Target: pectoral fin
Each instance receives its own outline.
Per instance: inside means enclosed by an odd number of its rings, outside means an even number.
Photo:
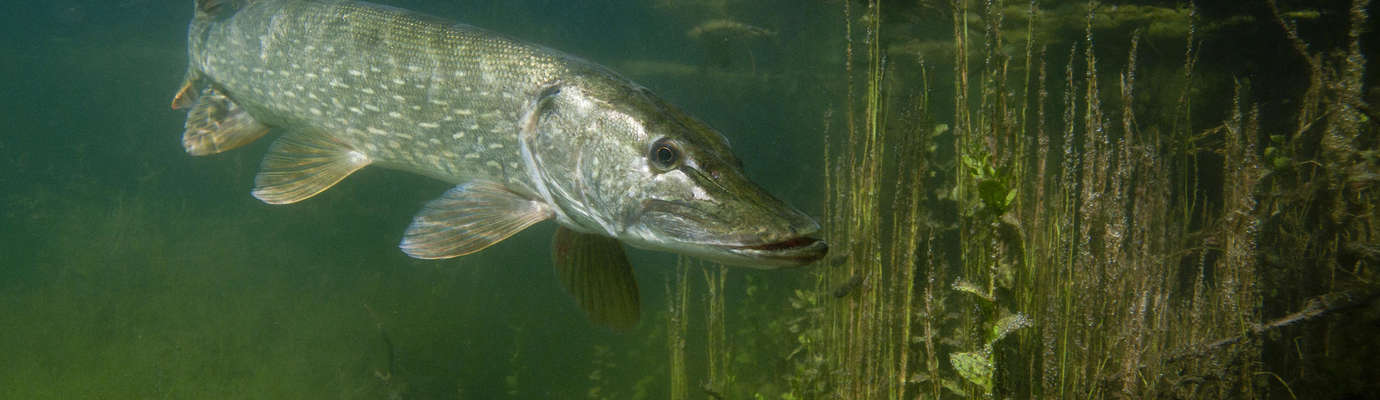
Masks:
[[[451,258],[476,252],[505,239],[540,221],[550,218],[554,214],[545,203],[529,199],[511,191],[500,184],[487,181],[474,181],[454,187],[440,198],[429,202],[408,227],[400,246],[405,253],[414,258],[427,259]]]
[[[189,95],[191,82],[189,81],[173,100],[173,108],[179,108],[195,101],[193,108],[188,112],[183,139],[184,148],[190,154],[199,156],[218,153],[239,147],[254,141],[268,132],[269,127],[258,121],[232,100],[213,88],[204,88],[199,96],[193,97]]]
[[[578,233],[561,226],[557,231],[553,243],[553,254],[558,277],[565,288],[575,299],[581,309],[585,311],[593,322],[620,331],[628,330],[636,325],[640,317],[640,303],[638,289],[629,263],[620,243],[614,239],[599,235]]]
[[[292,132],[281,137],[271,145],[255,180],[254,196],[267,203],[274,204],[290,204],[309,198],[327,189],[354,172],[372,162],[365,154],[354,149],[349,145],[327,135],[314,132]]]

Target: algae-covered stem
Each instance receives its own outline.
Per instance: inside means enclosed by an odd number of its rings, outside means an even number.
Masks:
[[[666,280],[667,308],[668,315],[667,322],[669,367],[670,379],[670,400],[683,400],[689,397],[689,389],[686,362],[686,340],[688,324],[688,296],[689,288],[688,269],[694,266],[692,260],[683,256],[677,258],[677,262],[672,275]]]

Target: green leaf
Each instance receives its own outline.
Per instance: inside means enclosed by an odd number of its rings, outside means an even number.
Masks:
[[[1284,157],[1278,157],[1273,159],[1272,160],[1272,164],[1275,169],[1284,169],[1290,166],[1291,162],[1291,159]]]
[[[976,352],[966,352],[962,353],[950,353],[950,361],[960,376],[972,383],[984,389],[984,392],[990,392],[992,388],[993,363],[989,356]]]
[[[960,384],[949,379],[942,379],[941,384],[944,388],[950,390],[955,394],[961,397],[968,397],[968,395],[962,388]]]
[[[1002,182],[995,180],[982,180],[978,185],[979,195],[984,205],[988,208],[992,210],[997,214],[1002,214],[1005,210],[1006,206],[1010,204],[1006,198],[1010,196],[1009,190]]]
[[[955,281],[952,288],[961,292],[966,292],[977,296],[980,298],[990,301],[994,301],[994,299],[983,290],[976,285],[961,279]]]
[[[981,171],[981,167],[976,160],[972,158],[966,154],[962,154],[961,159],[964,166],[978,173]]]
[[[1015,331],[1024,328],[1029,327],[1031,324],[1027,317],[1019,313],[1015,313],[1004,317],[999,320],[993,325],[989,334],[987,345],[989,347],[1006,336]]]

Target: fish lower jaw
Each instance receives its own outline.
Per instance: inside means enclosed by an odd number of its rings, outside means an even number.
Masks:
[[[727,265],[739,266],[760,269],[773,269],[803,266],[818,261],[827,255],[828,245],[823,240],[810,236],[797,236],[786,239],[768,242],[759,242],[752,244],[728,243],[696,243],[685,241],[668,240],[645,229],[630,229],[618,238],[633,247],[650,250],[672,252],[696,257]]]
[[[729,264],[768,269],[803,266],[817,261],[825,256],[828,251],[827,243],[817,238],[802,236],[779,241],[761,244],[732,246],[719,246],[721,250],[731,255],[729,259],[720,261]]]
[[[788,250],[811,246],[817,243],[823,243],[821,240],[810,237],[796,237],[785,240],[756,245],[738,246],[730,246],[742,249],[754,250],[771,251]]]

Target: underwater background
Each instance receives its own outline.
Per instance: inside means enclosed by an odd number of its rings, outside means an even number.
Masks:
[[[410,259],[395,247],[415,211],[448,189],[442,182],[397,171],[367,168],[313,199],[289,206],[266,206],[248,194],[267,140],[216,156],[189,157],[179,143],[185,114],[167,108],[183,77],[192,1],[56,0],[5,2],[0,11],[0,211],[0,398],[467,398],[604,399],[1223,398],[1380,398],[1380,155],[1373,62],[1377,29],[1364,0],[1201,2],[1166,1],[550,0],[478,1],[394,0],[383,2],[479,26],[606,64],[726,134],[753,181],[824,222],[832,255],[814,266],[774,271],[728,268],[663,253],[629,250],[643,298],[643,320],[631,332],[615,333],[589,323],[556,282],[548,250],[554,224],[540,224],[477,254],[439,262]]]

